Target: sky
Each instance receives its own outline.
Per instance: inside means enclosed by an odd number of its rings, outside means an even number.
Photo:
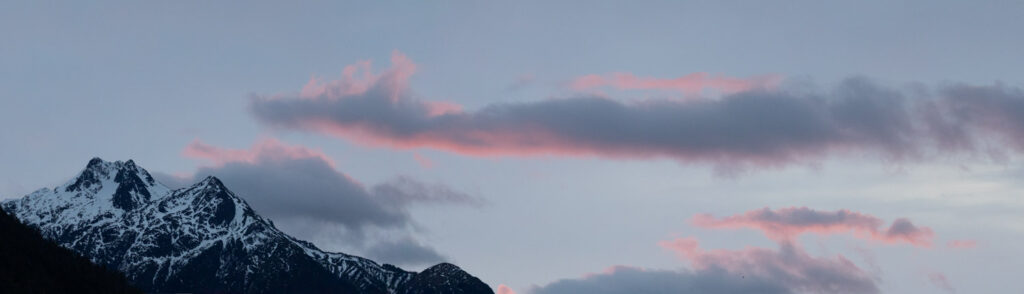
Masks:
[[[43,187],[56,186],[77,174],[91,158],[134,160],[169,186],[180,187],[212,174],[287,232],[327,249],[357,254],[419,270],[439,261],[453,262],[503,293],[1024,293],[1017,280],[1024,262],[1017,244],[1024,240],[1024,209],[1021,156],[1024,151],[1024,39],[1016,37],[1024,26],[1024,3],[1013,1],[519,1],[504,3],[460,1],[410,2],[278,1],[216,2],[4,1],[0,9],[0,199],[17,198]]]

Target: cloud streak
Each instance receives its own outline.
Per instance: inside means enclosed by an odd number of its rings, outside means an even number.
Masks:
[[[972,249],[978,246],[977,241],[973,240],[952,240],[947,243],[947,247],[949,248],[956,249]]]
[[[378,74],[372,73],[368,62],[347,67],[340,80],[325,82],[314,79],[298,94],[253,97],[249,106],[253,115],[263,124],[277,128],[322,133],[365,144],[403,149],[432,148],[473,156],[597,156],[611,158],[671,158],[681,162],[702,162],[716,165],[724,171],[751,166],[779,166],[815,160],[831,154],[859,152],[879,155],[888,160],[908,160],[930,155],[991,154],[995,151],[1024,151],[1024,91],[999,85],[989,86],[951,85],[923,92],[936,96],[912,94],[878,85],[862,78],[848,79],[829,91],[815,93],[781,86],[773,89],[735,86],[736,92],[714,99],[703,98],[684,101],[665,99],[626,101],[587,95],[537,101],[493,104],[469,111],[456,104],[417,98],[409,88],[408,80],[417,67],[406,57],[396,52],[391,67]],[[722,85],[745,84],[723,81]]]
[[[767,208],[745,212],[743,214],[719,218],[706,214],[699,214],[693,217],[692,222],[697,227],[717,229],[725,228],[729,229],[748,228],[760,230],[770,238],[781,241],[792,241],[798,236],[805,233],[826,234],[853,233],[856,237],[887,243],[904,243],[922,247],[931,247],[935,233],[930,228],[917,226],[905,218],[899,218],[895,220],[885,229],[883,220],[874,216],[847,210],[821,211],[803,207],[791,207],[774,210]]]
[[[619,72],[602,75],[591,74],[579,77],[570,82],[569,87],[576,90],[585,90],[602,87],[611,87],[624,90],[670,90],[682,92],[688,94],[697,94],[706,89],[712,89],[730,93],[774,87],[781,81],[781,77],[772,75],[749,78],[740,78],[720,76],[713,76],[707,73],[694,73],[671,79],[644,77],[638,77],[630,73]]]
[[[956,293],[955,288],[951,284],[948,279],[944,274],[936,272],[928,274],[929,281],[936,287],[941,289],[948,293]]]

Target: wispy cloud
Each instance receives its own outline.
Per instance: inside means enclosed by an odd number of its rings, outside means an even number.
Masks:
[[[508,91],[518,91],[528,87],[536,82],[536,77],[532,74],[524,74],[516,78],[514,82],[509,85],[506,89]]]
[[[821,211],[803,207],[793,207],[774,210],[769,208],[750,211],[737,215],[719,218],[706,214],[700,214],[694,217],[692,221],[695,226],[706,228],[749,228],[763,231],[767,236],[775,240],[793,242],[797,236],[805,233],[826,234],[834,234],[851,233],[855,236],[871,240],[889,243],[905,243],[922,247],[930,247],[933,241],[934,233],[930,228],[917,226],[905,218],[897,218],[885,229],[884,221],[877,217],[870,215],[847,210]]]
[[[935,286],[943,290],[948,293],[956,293],[956,289],[952,286],[948,278],[943,274],[938,272],[934,272],[928,274],[929,281]]]
[[[706,73],[698,72],[675,78],[638,77],[630,73],[619,72],[600,75],[592,74],[579,77],[570,82],[569,87],[576,90],[585,90],[594,88],[607,87],[626,90],[670,90],[682,92],[688,94],[698,94],[706,89],[711,89],[729,93],[768,88],[778,85],[782,78],[775,75],[770,75],[748,78],[741,78],[721,76],[716,76]]]
[[[958,249],[971,249],[977,247],[977,241],[973,240],[952,240],[947,243],[947,247],[949,248]]]

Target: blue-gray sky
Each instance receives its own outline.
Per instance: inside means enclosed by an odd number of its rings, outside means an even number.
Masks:
[[[7,1],[0,5],[0,197],[5,200],[65,181],[95,155],[110,160],[133,160],[170,181],[217,173],[240,186],[283,165],[324,179],[322,191],[337,191],[339,207],[355,203],[383,211],[384,218],[331,216],[332,211],[304,211],[331,193],[296,199],[296,209],[272,211],[292,232],[327,248],[372,256],[453,261],[493,286],[503,284],[519,293],[547,293],[639,283],[713,290],[732,273],[728,256],[761,253],[766,267],[787,251],[808,265],[833,266],[839,254],[854,264],[881,293],[1003,293],[1024,291],[1014,279],[1024,261],[1015,245],[1024,239],[1024,206],[1019,163],[1024,116],[1022,37],[1024,3],[1013,1],[823,1],[455,2],[414,3],[272,2],[91,2]],[[934,232],[931,247],[879,241],[861,232],[811,231],[789,244],[746,227],[731,229],[699,227],[690,220],[701,213],[725,218],[766,207],[781,213],[788,207],[808,207],[818,212],[854,211],[890,223],[903,217]],[[762,275],[742,286],[814,292],[815,282]],[[658,243],[692,237],[700,240],[701,252],[684,255]],[[344,78],[343,67],[372,60],[373,80]],[[316,93],[317,86],[351,91],[340,94]],[[364,83],[365,92],[333,81]],[[678,84],[696,82],[697,92]],[[871,290],[853,282],[850,289]]]

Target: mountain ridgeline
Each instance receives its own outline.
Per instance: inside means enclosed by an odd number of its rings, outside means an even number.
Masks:
[[[147,292],[246,293],[494,293],[488,285],[452,264],[442,263],[416,273],[356,256],[322,251],[311,243],[294,238],[280,231],[268,220],[260,216],[241,198],[233,193],[217,178],[209,177],[189,187],[172,190],[156,181],[149,173],[131,160],[107,162],[95,157],[78,176],[60,186],[38,190],[22,198],[3,202],[2,208],[49,239],[86,257],[96,264],[121,271],[137,287]]]

